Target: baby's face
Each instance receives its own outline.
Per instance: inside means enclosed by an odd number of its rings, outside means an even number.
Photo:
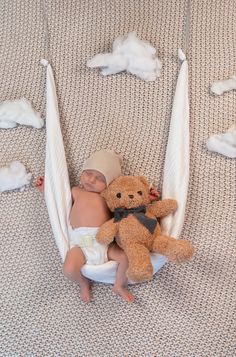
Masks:
[[[103,191],[107,186],[106,184],[106,180],[103,174],[96,170],[84,170],[81,175],[80,180],[81,183],[83,187],[86,191],[99,193]]]

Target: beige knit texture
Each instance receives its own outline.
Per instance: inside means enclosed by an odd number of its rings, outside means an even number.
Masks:
[[[210,94],[209,87],[213,81],[226,78],[236,73],[236,4],[234,0],[191,0],[189,41],[188,45],[191,147],[191,162],[190,183],[186,216],[182,237],[191,241],[198,248],[193,262],[179,266],[168,264],[149,282],[130,287],[136,298],[135,304],[129,305],[113,295],[109,285],[95,284],[93,289],[94,301],[86,306],[79,300],[79,287],[63,277],[59,255],[50,228],[45,202],[33,185],[23,192],[14,191],[0,194],[0,241],[1,249],[0,272],[0,356],[9,357],[221,357],[236,357],[236,335],[235,310],[236,288],[235,278],[236,258],[236,161],[207,151],[205,141],[211,134],[225,131],[236,121],[236,90],[219,97]],[[183,46],[187,6],[187,0],[53,0],[16,1],[0,0],[0,101],[25,97],[45,117],[45,68],[40,65],[40,58],[47,58],[53,67],[58,95],[62,129],[72,186],[76,184],[85,158],[98,149],[113,149],[124,157],[124,173],[141,174],[161,187],[164,160],[172,102],[179,66],[176,54],[177,48]],[[154,45],[163,64],[162,76],[154,82],[146,82],[125,73],[104,77],[98,71],[86,68],[86,61],[97,53],[109,51],[114,38],[134,30],[142,38]],[[14,129],[0,130],[0,166],[19,159],[35,177],[44,173],[45,145],[45,130],[20,126]],[[44,10],[47,15],[48,35],[44,15]]]

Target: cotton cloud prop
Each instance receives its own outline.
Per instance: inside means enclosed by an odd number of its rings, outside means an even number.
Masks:
[[[33,109],[30,102],[25,98],[17,100],[11,101],[5,101],[0,104],[0,128],[4,128],[4,129],[16,127],[17,124],[26,125],[32,126],[36,128],[40,128],[43,127],[44,123],[43,119],[39,116],[41,115]]]
[[[104,76],[118,73],[126,70],[129,73],[133,74],[142,79],[146,81],[153,81],[160,76],[162,65],[159,59],[155,57],[156,49],[150,44],[147,41],[141,40],[138,38],[135,32],[131,32],[127,34],[129,35],[118,37],[113,43],[113,49],[112,53],[108,53],[98,54],[94,57],[87,61],[87,66],[91,68],[95,68],[100,67],[102,68],[101,72]]]
[[[211,87],[211,92],[217,95],[220,95],[224,93],[225,92],[229,91],[233,89],[236,89],[236,75],[235,75],[231,77],[230,78],[225,80],[219,81],[214,82]]]
[[[24,165],[18,161],[13,161],[7,166],[0,168],[0,192],[12,190],[16,189],[21,188],[21,192],[24,188],[24,186],[29,184],[31,180],[32,176],[32,174],[26,172],[26,169]]]
[[[227,132],[220,134],[211,136],[207,141],[206,145],[207,145],[208,150],[213,151],[228,157],[232,158],[236,158],[236,125],[233,125]]]

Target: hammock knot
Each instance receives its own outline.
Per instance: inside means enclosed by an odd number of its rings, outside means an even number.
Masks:
[[[44,59],[41,59],[40,62],[40,64],[44,66],[45,67],[47,67],[48,63],[48,60]]]

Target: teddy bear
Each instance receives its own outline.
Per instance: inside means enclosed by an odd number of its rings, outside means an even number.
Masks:
[[[127,276],[131,281],[139,282],[150,280],[153,274],[153,267],[151,261],[150,252],[158,253],[165,256],[171,261],[179,263],[189,260],[192,257],[194,249],[190,242],[183,240],[179,240],[162,234],[158,218],[164,217],[173,212],[177,209],[177,202],[173,199],[167,199],[151,201],[150,198],[149,182],[142,176],[120,176],[113,181],[101,194],[105,200],[110,210],[114,213],[114,217],[101,226],[96,236],[97,241],[102,244],[110,244],[115,239],[117,243],[125,252],[128,258],[129,265],[127,272]]]

